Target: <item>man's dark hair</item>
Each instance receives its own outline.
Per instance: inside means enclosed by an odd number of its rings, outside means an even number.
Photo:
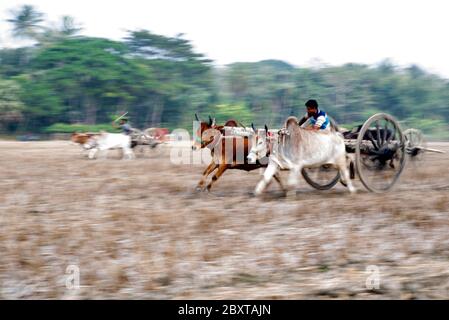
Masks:
[[[308,100],[305,104],[306,107],[314,108],[318,108],[318,104],[316,100],[312,99],[310,100]]]

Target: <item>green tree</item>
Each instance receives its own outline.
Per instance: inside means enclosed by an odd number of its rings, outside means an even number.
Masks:
[[[35,48],[29,47],[22,47],[18,48],[10,48],[0,49],[0,76],[5,77],[3,78],[14,77],[26,73],[33,55],[35,52]]]
[[[61,20],[60,33],[64,36],[68,37],[73,36],[77,34],[82,30],[81,26],[77,23],[73,17],[69,16],[65,15],[67,16],[63,16]]]
[[[0,128],[4,131],[15,131],[20,123],[23,119],[24,105],[20,99],[20,87],[18,83],[12,80],[0,80]]]
[[[146,30],[131,31],[125,40],[133,58],[148,66],[153,70],[159,84],[158,90],[152,95],[147,97],[146,102],[142,109],[143,113],[146,114],[144,124],[153,126],[163,124],[170,126],[176,124],[191,125],[194,112],[205,110],[212,104],[217,101],[217,97],[211,65],[211,61],[200,54],[195,52],[191,43],[180,34],[175,37],[167,37],[155,34]]]
[[[82,29],[79,24],[75,22],[74,18],[70,16],[63,16],[58,24],[54,27],[46,27],[39,37],[39,45],[44,46],[49,46],[56,42],[64,40],[64,39],[76,36]]]
[[[33,6],[29,5],[23,5],[18,9],[10,11],[13,17],[7,20],[9,22],[13,24],[13,36],[20,39],[29,39],[36,40],[43,29],[41,25],[43,21],[43,13],[37,11]]]
[[[30,75],[23,80],[26,93],[24,96],[30,116],[39,118],[43,123],[52,122],[83,122],[87,124],[109,121],[109,114],[128,108],[143,92],[152,92],[154,88],[153,73],[149,67],[127,57],[127,47],[121,43],[103,39],[78,37],[80,38],[65,39],[41,50],[32,61]]]

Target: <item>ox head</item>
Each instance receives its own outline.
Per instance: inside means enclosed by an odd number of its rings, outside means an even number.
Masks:
[[[248,154],[247,158],[249,163],[256,163],[256,161],[266,157],[270,154],[272,134],[269,131],[267,125],[265,125],[265,131],[261,134],[255,129],[252,123],[252,127],[255,133],[252,137],[251,149]]]
[[[195,119],[200,123],[199,127],[195,133],[194,142],[193,140],[192,150],[196,150],[204,148],[211,144],[221,133],[217,130],[216,121],[209,116],[209,121],[205,122],[200,120],[197,114],[195,114]]]
[[[81,144],[85,142],[88,138],[86,134],[74,132],[71,135],[71,141],[74,143],[81,143]]]

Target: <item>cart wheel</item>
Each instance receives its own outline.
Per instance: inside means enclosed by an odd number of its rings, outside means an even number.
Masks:
[[[325,165],[318,168],[305,168],[301,170],[302,175],[308,184],[314,188],[318,190],[328,190],[337,184],[340,179],[340,174],[338,170],[330,166]]]
[[[405,165],[406,145],[406,141],[399,124],[396,119],[387,114],[381,113],[373,116],[366,121],[359,132],[356,145],[356,169],[360,179],[364,186],[369,190],[373,192],[383,192],[389,190],[396,183],[402,172]]]
[[[156,128],[149,128],[145,130],[144,129],[144,133],[145,135],[154,139],[156,134]]]

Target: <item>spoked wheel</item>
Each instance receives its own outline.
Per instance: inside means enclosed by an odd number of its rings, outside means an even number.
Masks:
[[[414,160],[422,160],[422,157],[424,153],[421,148],[426,148],[427,144],[425,139],[424,136],[420,130],[415,129],[411,128],[404,131],[404,135],[406,140],[406,151],[410,158]]]
[[[149,145],[152,149],[156,147],[160,144],[163,143],[164,137],[163,135],[162,137],[160,131],[156,128],[149,128],[145,130],[144,133],[147,138],[148,145]]]
[[[373,116],[366,121],[359,132],[356,145],[356,169],[360,179],[364,186],[369,190],[373,192],[383,192],[388,190],[395,184],[402,172],[405,165],[406,145],[406,141],[399,124],[392,116],[382,113]]]
[[[304,178],[309,185],[318,190],[328,190],[337,184],[340,179],[340,175],[339,171],[331,166],[326,165],[316,168],[306,168],[302,169],[301,173]]]
[[[130,136],[131,138],[131,147],[133,150],[135,154],[135,156],[140,157],[144,157],[145,155],[144,149],[142,147],[142,142],[143,132],[140,130],[133,128],[133,129]]]

